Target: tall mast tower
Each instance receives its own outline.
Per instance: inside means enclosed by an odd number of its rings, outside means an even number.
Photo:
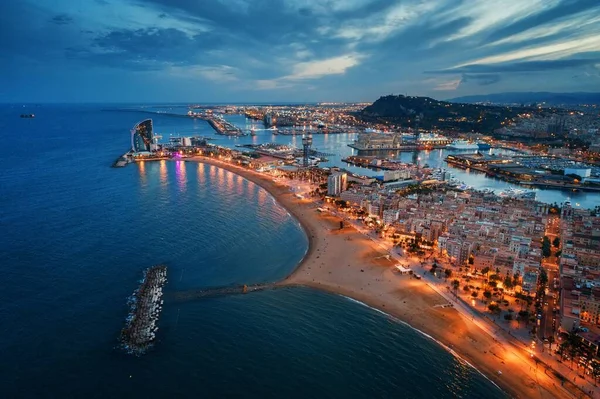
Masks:
[[[307,135],[303,135],[302,137],[303,153],[303,166],[308,168],[309,164],[309,159],[310,151],[312,144],[312,136],[310,133]]]
[[[420,115],[416,115],[415,119],[414,130],[414,136],[415,150],[413,153],[413,164],[417,165],[418,167],[418,161],[419,149],[418,149],[420,134],[419,129]]]

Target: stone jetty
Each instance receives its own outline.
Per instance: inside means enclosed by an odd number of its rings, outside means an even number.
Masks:
[[[128,299],[128,304],[130,308],[130,312],[126,319],[126,324],[121,332],[120,339],[121,347],[129,353],[140,356],[145,353],[148,349],[152,347],[156,337],[158,319],[163,306],[163,288],[166,280],[167,267],[163,265],[156,265],[145,270],[140,285]]]
[[[277,288],[277,285],[273,283],[264,283],[266,284],[241,285],[221,287],[207,288],[186,291],[172,292],[169,297],[169,301],[180,302],[198,299],[212,297],[225,296],[239,294],[243,294]]]

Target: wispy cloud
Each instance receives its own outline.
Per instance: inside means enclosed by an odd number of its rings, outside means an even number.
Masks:
[[[329,75],[335,75],[344,74],[348,69],[358,65],[362,57],[358,54],[349,54],[327,59],[301,62],[294,65],[292,73],[283,78],[287,80],[313,79],[320,78]]]
[[[457,89],[461,83],[461,79],[459,78],[460,79],[455,79],[441,83],[437,84],[434,88],[433,90],[438,91],[453,91]]]
[[[278,93],[299,96],[310,90],[315,99],[370,99],[391,90],[434,95],[451,90],[465,94],[494,90],[518,90],[524,87],[523,79],[537,90],[600,90],[597,74],[600,63],[600,3],[596,0],[506,0],[494,2],[485,0],[328,0],[321,2],[302,0],[101,0],[77,3],[69,0],[22,0],[2,3],[0,15],[0,87],[7,85],[9,75],[14,82],[46,69],[71,71],[87,76],[89,82],[106,71],[115,71],[134,80],[136,71],[154,71],[149,85],[166,82],[159,87],[188,87],[189,78],[220,90],[202,92],[207,96],[222,93]],[[63,83],[70,84],[66,72]]]

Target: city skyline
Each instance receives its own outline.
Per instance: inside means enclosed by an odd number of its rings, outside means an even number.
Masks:
[[[392,93],[429,96],[444,99],[465,95],[510,91],[600,91],[600,44],[595,35],[600,27],[600,3],[588,0],[473,2],[444,0],[425,2],[413,0],[398,2],[375,0],[331,1],[321,4],[299,1],[238,1],[96,0],[80,3],[58,0],[25,1],[0,4],[0,38],[1,54],[0,102],[95,102],[144,101],[151,102],[222,101],[257,102],[280,101],[373,101],[382,95]]]

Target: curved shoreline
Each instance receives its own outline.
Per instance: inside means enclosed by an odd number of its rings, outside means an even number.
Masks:
[[[393,274],[391,262],[381,256],[383,252],[370,240],[352,228],[339,229],[339,218],[315,212],[316,207],[306,200],[298,200],[287,186],[280,185],[256,172],[210,158],[196,157],[187,160],[216,166],[241,176],[265,189],[297,220],[308,238],[308,249],[296,268],[284,279],[274,284],[278,286],[304,286],[325,291],[357,301],[404,323],[421,334],[432,339],[470,365],[510,396],[522,398],[536,398],[573,397],[560,388],[560,382],[544,373],[532,372],[531,362],[512,354],[513,348],[507,348],[480,328],[466,320],[454,308],[438,306],[449,303],[444,298],[421,281]]]

